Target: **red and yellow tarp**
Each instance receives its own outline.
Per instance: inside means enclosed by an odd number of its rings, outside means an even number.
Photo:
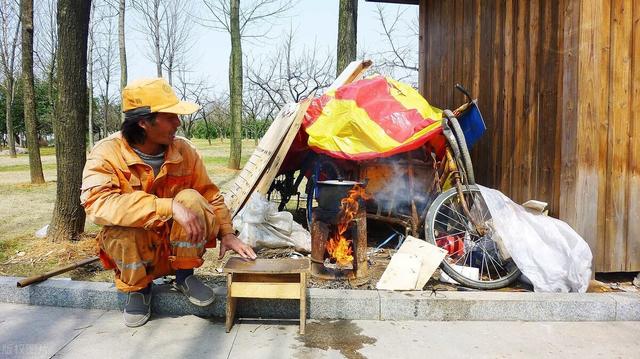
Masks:
[[[303,127],[308,135],[308,145],[313,151],[323,153],[333,157],[351,160],[363,160],[388,156],[416,149],[441,133],[441,125],[442,111],[432,106],[415,90],[411,86],[383,76],[374,76],[341,87],[313,100],[304,118]]]

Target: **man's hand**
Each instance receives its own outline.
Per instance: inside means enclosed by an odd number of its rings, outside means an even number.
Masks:
[[[204,230],[204,226],[194,212],[189,209],[177,201],[174,200],[172,204],[173,219],[181,225],[187,234],[187,240],[194,244],[206,240]]]
[[[232,250],[239,254],[242,258],[254,260],[257,257],[255,253],[252,248],[241,241],[233,234],[227,234],[221,238],[220,251],[219,259],[223,258],[227,250]]]

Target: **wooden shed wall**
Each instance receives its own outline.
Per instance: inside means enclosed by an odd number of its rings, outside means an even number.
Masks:
[[[471,150],[477,180],[481,183],[501,190],[518,202],[533,198],[550,202],[551,214],[569,222],[589,243],[593,251],[596,271],[640,271],[640,107],[640,1],[626,0],[532,0],[528,1],[506,0],[454,0],[448,1],[422,0],[420,6],[421,41],[420,91],[435,106],[452,108],[463,102],[463,97],[452,88],[455,83],[463,83],[477,98],[488,128],[484,138]]]

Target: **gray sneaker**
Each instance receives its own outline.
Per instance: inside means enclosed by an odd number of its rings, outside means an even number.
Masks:
[[[140,292],[129,292],[125,304],[123,312],[124,323],[128,327],[138,327],[144,325],[149,320],[151,313],[151,293],[147,294],[146,295]]]
[[[207,306],[214,302],[214,294],[212,288],[206,285],[199,279],[194,275],[190,275],[185,279],[184,283],[180,284],[176,282],[174,286],[177,290],[183,293],[188,299],[192,303],[198,306]]]

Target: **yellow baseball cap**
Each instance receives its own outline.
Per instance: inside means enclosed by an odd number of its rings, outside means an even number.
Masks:
[[[193,113],[198,110],[200,106],[194,103],[185,101],[180,101],[168,82],[162,78],[150,78],[146,79],[141,79],[131,82],[122,91],[123,112],[144,107],[149,107],[151,112],[161,112],[185,115]]]

